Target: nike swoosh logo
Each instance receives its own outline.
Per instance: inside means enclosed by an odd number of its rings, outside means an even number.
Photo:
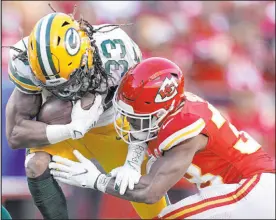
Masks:
[[[123,138],[116,136],[116,140],[121,140]],[[122,136],[124,137],[128,135],[129,134],[127,133]]]
[[[171,118],[167,123],[163,125],[163,129],[165,129],[165,127],[169,124],[172,119],[173,121],[173,118]]]
[[[73,174],[72,176],[76,176],[88,173],[88,170],[86,168],[85,171],[77,174]]]
[[[75,137],[79,136],[83,136],[83,134],[79,131],[74,130],[73,132],[74,132]]]

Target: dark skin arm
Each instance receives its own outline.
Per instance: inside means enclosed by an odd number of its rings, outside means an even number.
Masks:
[[[156,161],[152,166],[149,174],[142,176],[139,182],[135,187],[133,191],[128,189],[124,195],[120,195],[119,192],[114,190],[115,179],[112,179],[108,184],[106,189],[106,193],[110,194],[117,197],[127,200],[137,202],[151,204],[158,202],[165,194],[168,190],[172,187],[183,177],[192,161],[195,154],[199,151],[203,149],[207,144],[208,138],[201,134],[193,138],[187,140],[181,143],[169,150],[165,152],[164,156],[160,157]]]
[[[12,149],[16,149],[25,148],[45,146],[50,144],[47,138],[46,134],[46,130],[47,124],[40,122],[31,120],[39,113],[39,111],[42,103],[42,99],[41,95],[24,94],[15,88],[11,96],[10,97],[6,107],[6,134],[9,145]]]

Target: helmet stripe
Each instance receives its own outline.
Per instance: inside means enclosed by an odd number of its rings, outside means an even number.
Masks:
[[[50,43],[50,36],[51,28],[53,20],[55,17],[55,15],[50,17],[48,23],[46,27],[46,51],[49,64],[53,74],[54,74],[53,78],[60,78],[59,74],[58,74],[54,64],[53,62],[51,50]]]
[[[40,52],[42,64],[45,71],[45,73],[49,78],[50,79],[55,79],[54,74],[50,66],[47,54],[47,47],[50,47],[50,45],[48,45],[47,46],[46,41],[47,36],[46,38],[47,27],[49,22],[52,17],[55,17],[55,13],[54,15],[53,13],[48,15],[42,20],[41,24],[40,33]]]
[[[48,24],[51,17],[55,16],[56,15],[52,13],[52,14],[47,15],[43,21],[42,20],[41,31],[41,35],[40,48],[42,61],[45,68],[46,72],[50,79],[54,79],[56,78],[52,76],[54,75],[50,66],[46,50],[48,46],[49,48],[50,46],[51,45],[47,45],[46,42],[46,32],[47,24]]]
[[[40,67],[41,70],[47,81],[48,80],[50,79],[46,72],[46,71],[43,64],[42,59],[40,48],[40,35],[42,23],[45,18],[43,19],[42,19],[39,23],[37,27],[36,34],[36,43],[37,53],[37,57]]]

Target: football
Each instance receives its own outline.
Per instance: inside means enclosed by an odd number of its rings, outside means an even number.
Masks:
[[[67,124],[71,122],[71,112],[73,107],[73,103],[70,101],[65,101],[61,100],[54,96],[53,96],[49,98],[48,98],[44,104],[42,105],[39,113],[37,116],[37,121],[43,122],[50,125],[59,124]],[[89,109],[92,105],[94,101],[95,95],[91,94],[92,93],[87,93],[81,100],[81,104],[82,108],[86,110]]]

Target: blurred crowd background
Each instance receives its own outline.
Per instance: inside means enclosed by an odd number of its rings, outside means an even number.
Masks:
[[[75,3],[77,6],[76,19],[81,15],[92,24],[123,24],[134,23],[130,26],[122,27],[139,46],[143,54],[143,58],[154,56],[161,56],[172,60],[180,66],[185,74],[185,89],[203,97],[220,109],[223,113],[238,129],[246,131],[263,145],[265,149],[271,156],[275,157],[275,1],[120,1],[78,1],[58,1],[50,3],[57,12],[72,13]],[[17,218],[36,218],[40,217],[25,189],[20,188],[24,196],[11,193],[21,186],[9,185],[15,181],[10,176],[17,176],[18,183],[26,184],[24,166],[24,150],[13,151],[9,149],[5,137],[5,105],[14,86],[8,80],[7,66],[9,49],[3,47],[2,53],[2,174],[7,180],[6,186],[3,185],[4,200],[7,208]],[[87,190],[68,187],[67,193],[71,218],[138,218],[128,202]],[[2,6],[2,46],[12,45],[29,34],[37,21],[43,16],[52,12],[46,1],[3,1]],[[170,198],[173,202],[194,192],[194,188],[183,180],[182,184],[178,184],[169,192]]]

